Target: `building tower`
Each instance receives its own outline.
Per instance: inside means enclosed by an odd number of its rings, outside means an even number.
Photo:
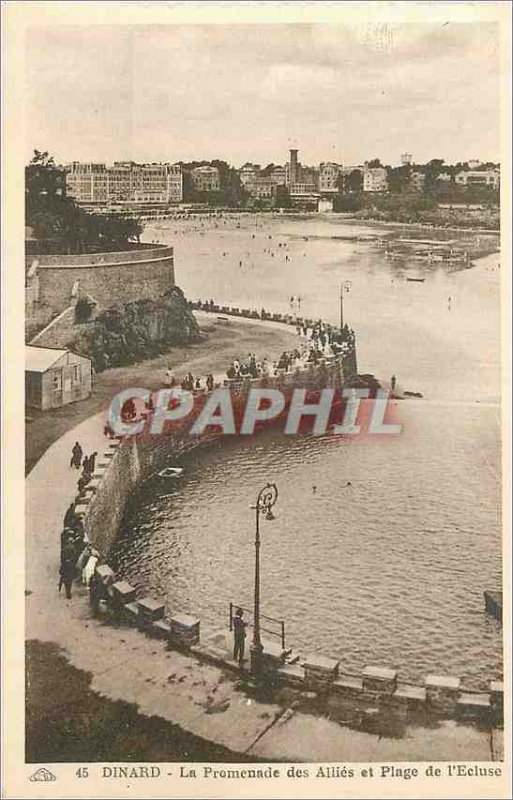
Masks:
[[[412,162],[412,154],[410,153],[403,153],[401,156],[401,163],[403,166],[410,165]]]
[[[290,149],[290,165],[289,180],[290,184],[295,184],[299,182],[298,167],[298,149]]]

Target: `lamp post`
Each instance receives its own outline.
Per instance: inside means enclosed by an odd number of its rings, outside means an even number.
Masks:
[[[256,517],[255,540],[255,573],[254,596],[254,615],[253,642],[251,646],[251,672],[254,677],[258,679],[261,674],[261,670],[263,646],[261,642],[260,633],[260,530],[259,526],[260,520],[260,515],[264,513],[266,520],[272,520],[275,518],[271,510],[278,498],[278,491],[275,484],[267,483],[260,491],[257,498],[256,505],[251,507],[255,510]]]
[[[351,281],[346,280],[341,283],[340,292],[340,329],[342,330],[344,323],[343,299],[344,292],[349,292],[352,286]]]

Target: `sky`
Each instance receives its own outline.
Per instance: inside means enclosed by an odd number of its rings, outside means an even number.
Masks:
[[[303,165],[329,161],[353,165],[379,156],[383,163],[398,164],[402,152],[411,152],[418,164],[437,157],[449,163],[471,159],[499,161],[499,69],[498,28],[492,23],[451,23],[422,25],[369,24],[356,27],[321,24],[198,25],[54,27],[29,28],[26,39],[26,157],[35,149],[51,151],[57,161],[169,161],[222,158],[237,167],[248,161],[259,163],[285,163],[289,147],[297,147]]]

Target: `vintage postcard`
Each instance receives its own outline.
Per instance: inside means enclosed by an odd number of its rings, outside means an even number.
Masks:
[[[501,798],[510,796],[510,597],[511,81],[511,4],[500,2],[224,2],[5,2],[3,13],[3,476],[4,695],[3,798],[173,797]]]

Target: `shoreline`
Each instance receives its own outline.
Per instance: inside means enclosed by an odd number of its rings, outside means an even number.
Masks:
[[[387,227],[400,227],[430,229],[441,231],[496,235],[500,236],[501,228],[483,228],[479,226],[471,226],[465,227],[425,222],[404,222],[392,220],[383,220],[374,217],[366,218],[357,217],[353,212],[312,212],[284,210],[282,214],[277,210],[260,211],[256,212],[242,209],[224,209],[220,210],[215,207],[208,207],[203,210],[185,211],[178,211],[166,216],[158,217],[151,220],[143,220],[144,228],[155,228],[157,223],[162,221],[175,222],[185,219],[200,218],[204,215],[222,216],[227,215],[240,215],[244,218],[264,216],[279,219],[293,218],[316,219],[325,219],[358,223],[363,225],[367,224],[379,225]]]
[[[357,222],[364,223],[371,223],[391,227],[400,227],[430,229],[440,231],[468,233],[496,235],[500,235],[500,229],[491,229],[483,228],[450,226],[442,225],[437,225],[433,223],[388,221],[372,218],[364,219],[356,217],[347,217],[346,219]]]

